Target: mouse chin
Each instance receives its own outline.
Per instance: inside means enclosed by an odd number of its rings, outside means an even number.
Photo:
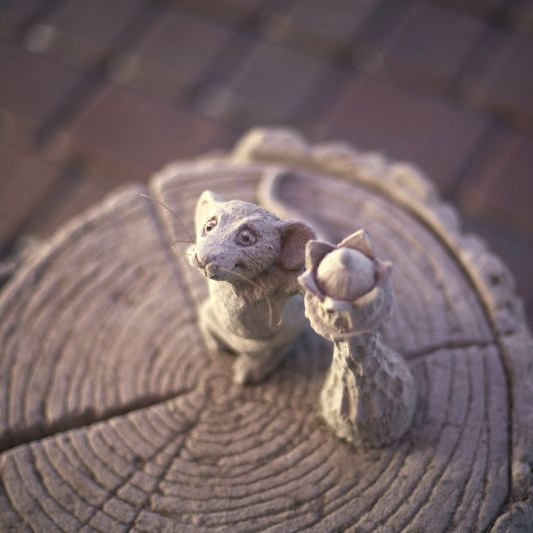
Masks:
[[[242,276],[237,271],[234,275],[234,269],[222,269],[215,265],[207,265],[207,267],[198,267],[202,274],[208,279],[216,281],[231,281],[236,280]]]
[[[222,271],[215,265],[208,265],[206,266],[198,266],[198,268],[201,272],[207,279],[216,280],[223,280],[228,273]]]
[[[218,281],[222,280],[221,275],[220,277],[220,272],[216,271],[208,271],[204,269],[201,269],[203,275],[208,279]]]

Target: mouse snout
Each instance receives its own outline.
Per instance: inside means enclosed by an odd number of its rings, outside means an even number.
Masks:
[[[219,260],[220,258],[214,254],[207,252],[196,252],[196,260],[200,268],[206,276],[213,279],[216,278],[218,273],[220,269]]]
[[[204,268],[211,264],[216,264],[216,257],[214,254],[207,252],[198,251],[196,254],[196,259],[201,268]]]

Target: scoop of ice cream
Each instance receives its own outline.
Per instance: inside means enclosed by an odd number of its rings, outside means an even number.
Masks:
[[[374,262],[362,253],[349,248],[339,248],[327,254],[320,263],[317,270],[317,278],[318,284],[323,293],[331,298],[342,300],[353,301],[369,291],[375,286],[375,267]]]

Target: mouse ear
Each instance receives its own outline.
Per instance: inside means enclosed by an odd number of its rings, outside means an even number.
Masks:
[[[197,228],[204,225],[209,212],[215,204],[219,203],[224,201],[222,197],[206,189],[200,196],[197,202],[195,212],[195,224]]]
[[[301,221],[282,221],[280,226],[281,242],[281,250],[279,262],[280,266],[287,270],[297,270],[303,268],[305,259],[305,249],[307,242],[316,238],[316,233],[309,225]]]

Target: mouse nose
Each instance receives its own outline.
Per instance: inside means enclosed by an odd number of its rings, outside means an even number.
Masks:
[[[211,279],[217,279],[218,274],[220,269],[215,255],[207,254],[196,254],[196,258],[201,270],[204,272],[204,275]]]
[[[216,258],[214,254],[210,253],[196,253],[196,259],[201,268],[205,268],[206,267],[215,261]]]

